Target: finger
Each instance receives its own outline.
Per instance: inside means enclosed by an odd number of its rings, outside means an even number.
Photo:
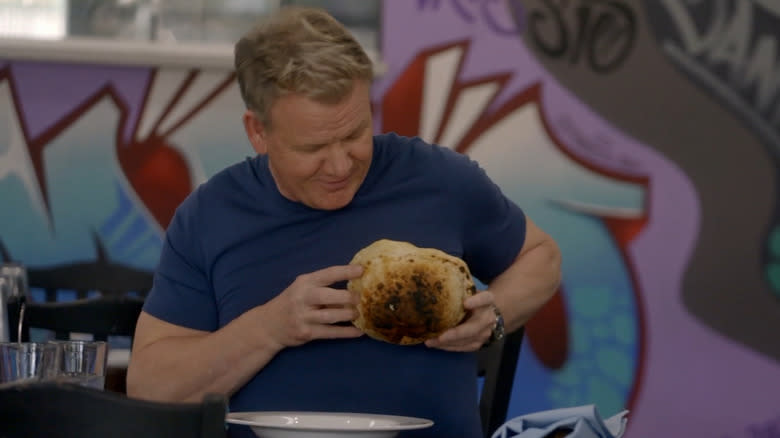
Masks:
[[[479,337],[480,333],[484,331],[486,327],[475,315],[471,315],[467,320],[459,325],[444,332],[436,339],[443,344],[454,344],[471,341]]]
[[[469,314],[465,321],[453,328],[449,329],[433,340],[430,346],[434,346],[438,348],[476,342],[481,344],[485,342],[492,332],[493,326],[495,319],[491,308],[484,307],[478,310],[473,311]]]
[[[341,289],[336,289],[325,287],[319,287],[311,290],[310,291],[304,300],[306,304],[314,306],[331,306],[340,307],[352,305],[357,305],[359,302],[359,295],[350,291]]]
[[[361,337],[364,333],[356,327],[352,326],[326,325],[314,326],[313,333],[313,339],[328,339],[351,338]]]
[[[492,328],[484,328],[477,332],[474,336],[466,337],[442,338],[441,336],[437,338],[429,340],[431,344],[428,346],[439,348],[458,348],[465,345],[477,344],[480,348],[490,337],[492,332]]]
[[[306,281],[318,286],[327,286],[337,282],[358,278],[362,275],[363,269],[361,265],[341,265],[337,266],[333,266],[309,273],[302,276]]]
[[[494,305],[494,294],[488,290],[484,290],[475,294],[464,301],[464,308],[468,310],[476,309],[482,307],[490,306]]]
[[[426,341],[426,345],[431,348],[435,348],[446,351],[457,352],[471,352],[476,351],[480,349],[484,343],[477,342],[473,342],[466,344],[447,345],[437,344],[433,344],[429,345]]]
[[[358,317],[358,311],[354,308],[323,308],[312,311],[307,319],[308,322],[318,324],[333,324],[348,321],[352,321]]]
[[[453,347],[445,348],[446,351],[461,352],[473,352],[478,350],[482,348],[483,343],[472,343],[466,345]]]

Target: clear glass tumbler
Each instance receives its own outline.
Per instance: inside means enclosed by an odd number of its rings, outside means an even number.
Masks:
[[[104,389],[107,361],[108,346],[106,342],[102,341],[74,340],[49,342],[57,348],[58,363],[59,367],[57,379],[97,389]]]
[[[56,347],[49,343],[21,342],[5,342],[0,344],[0,384],[17,383],[51,378],[59,374],[59,358]]]

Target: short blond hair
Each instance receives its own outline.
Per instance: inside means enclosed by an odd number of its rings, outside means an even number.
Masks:
[[[322,103],[338,103],[350,93],[356,81],[363,80],[370,81],[373,76],[373,63],[362,47],[345,27],[324,10],[314,8],[286,7],[267,17],[237,42],[235,46],[235,69],[242,97],[247,108],[255,112],[263,123],[270,124],[270,109],[276,99],[286,94],[300,94]]]

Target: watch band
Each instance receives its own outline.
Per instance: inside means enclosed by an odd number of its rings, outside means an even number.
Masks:
[[[495,316],[495,321],[492,330],[491,335],[483,346],[483,349],[487,347],[504,338],[505,333],[504,320],[503,316],[498,308],[494,305],[492,305]]]

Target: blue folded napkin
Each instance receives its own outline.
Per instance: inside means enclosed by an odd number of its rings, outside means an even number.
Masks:
[[[558,430],[567,430],[569,434],[563,435],[569,438],[621,438],[624,432],[627,420],[626,416],[629,411],[623,411],[603,421],[594,404],[574,407],[550,410],[527,414],[510,420],[505,423],[493,434],[491,438],[544,438]]]

